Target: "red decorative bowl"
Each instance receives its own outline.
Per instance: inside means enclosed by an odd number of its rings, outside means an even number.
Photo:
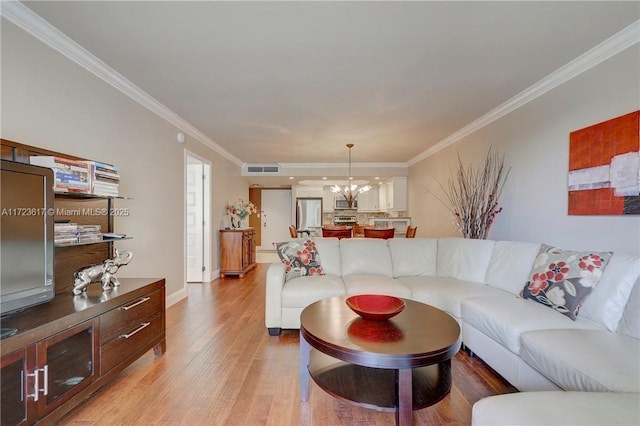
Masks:
[[[369,320],[375,320],[379,321],[391,318],[401,312],[405,308],[405,303],[400,299],[396,297],[385,295],[364,294],[351,296],[346,299],[347,306],[363,318]]]

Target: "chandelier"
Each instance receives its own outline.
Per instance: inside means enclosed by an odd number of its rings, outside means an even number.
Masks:
[[[330,189],[334,193],[341,194],[345,199],[348,203],[349,209],[353,208],[354,203],[357,198],[359,194],[370,190],[371,186],[367,185],[360,187],[357,185],[350,182],[342,188],[336,184]],[[353,179],[351,172],[351,150],[355,144],[346,144],[346,146],[349,150],[348,174],[348,178],[351,182]]]

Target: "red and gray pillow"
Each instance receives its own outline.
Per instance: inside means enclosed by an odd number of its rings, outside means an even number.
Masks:
[[[524,299],[530,299],[549,307],[575,320],[583,302],[598,283],[613,253],[609,252],[583,252],[563,250],[543,244],[539,251],[527,282],[520,294]]]
[[[320,262],[320,258],[314,240],[307,239],[303,241],[295,240],[279,243],[273,243],[276,249],[277,254],[285,266],[285,281],[301,276],[318,275],[325,275]]]

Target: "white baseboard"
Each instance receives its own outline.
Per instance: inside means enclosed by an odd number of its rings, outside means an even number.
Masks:
[[[178,302],[183,299],[187,298],[187,293],[185,288],[183,288],[167,296],[166,297],[166,306],[167,308]]]
[[[220,270],[219,268],[217,269],[212,271],[211,275],[210,276],[210,281],[212,281],[219,278],[220,276]]]

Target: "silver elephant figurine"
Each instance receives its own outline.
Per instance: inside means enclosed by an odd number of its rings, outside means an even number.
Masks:
[[[129,263],[134,255],[131,251],[124,251],[120,254],[116,248],[114,258],[105,260],[100,264],[93,265],[81,268],[74,272],[74,282],[73,291],[74,295],[79,295],[86,291],[89,284],[99,281],[101,282],[103,291],[119,286],[120,284],[115,275],[119,268]]]

